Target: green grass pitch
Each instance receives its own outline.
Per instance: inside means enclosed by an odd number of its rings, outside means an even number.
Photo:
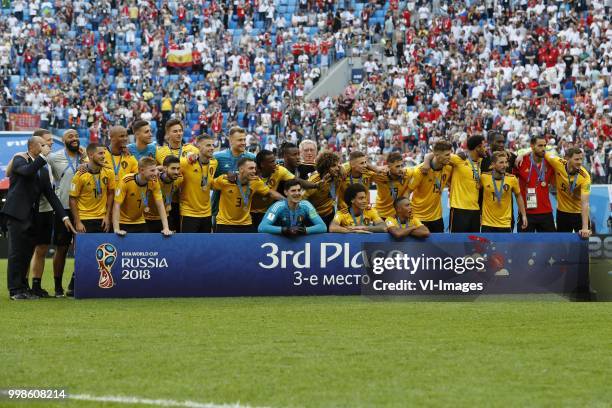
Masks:
[[[16,302],[8,300],[6,289],[6,260],[1,260],[0,268],[3,285],[0,295],[0,385],[1,389],[64,387],[69,393],[143,398],[274,407],[543,406],[610,406],[612,399],[612,307],[610,303],[578,303],[538,298],[492,298],[471,302],[442,302],[374,301],[358,297],[229,298],[114,300],[51,299]],[[69,400],[55,403],[12,402],[0,398],[0,407],[31,407],[126,407],[130,404],[90,402]],[[52,291],[51,264],[47,262],[43,287]]]

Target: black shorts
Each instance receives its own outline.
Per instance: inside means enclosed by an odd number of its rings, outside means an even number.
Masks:
[[[33,227],[34,231],[33,238],[34,245],[50,245],[52,241],[52,236],[54,224],[54,214],[52,210],[47,212],[39,212],[35,215],[34,220]],[[65,227],[62,222],[62,228],[66,228]]]
[[[552,213],[544,213],[542,214],[527,214],[528,224],[527,229],[522,229],[521,226],[522,223],[520,219],[517,222],[517,232],[527,233],[540,232],[556,232],[555,225]]]
[[[180,208],[179,203],[172,202],[171,209],[168,215],[168,223],[170,231],[180,232],[181,223]]]
[[[444,233],[444,223],[442,218],[440,218],[440,219],[432,221],[421,221],[423,225],[424,225],[428,228],[431,233]]]
[[[218,233],[254,233],[258,230],[252,225],[247,225],[243,226],[239,225],[230,225],[216,224],[216,228],[215,232]]]
[[[212,216],[204,217],[199,217],[181,216],[181,233],[212,233]]]
[[[450,210],[450,233],[475,233],[480,232],[480,225],[481,215],[480,210],[471,210],[452,208]]]
[[[71,231],[67,229],[64,223],[59,215],[55,214],[54,219],[54,235],[53,241],[54,245],[59,246],[67,246],[71,245],[74,235]],[[70,221],[74,224],[74,220],[71,212],[67,211]]]
[[[265,215],[265,211],[264,213],[257,213],[251,212],[252,224],[256,229],[259,226]]]
[[[506,228],[487,226],[483,225],[481,228],[481,232],[484,233],[509,233],[513,232],[511,227]]]
[[[145,220],[147,228],[147,232],[152,233],[159,233],[162,231],[163,227],[161,220]]]
[[[140,224],[120,224],[120,229],[125,231],[128,233],[147,233],[148,231],[147,225],[146,223],[142,223]]]
[[[582,228],[582,218],[580,213],[569,213],[557,210],[556,218],[557,230],[559,232],[579,232]]]
[[[102,219],[91,219],[87,220],[81,220],[81,221],[85,228],[87,234],[88,233],[104,233],[104,231],[102,227]]]
[[[323,221],[326,225],[329,230],[329,226],[333,220],[335,215],[335,213],[333,210],[330,214],[323,216],[321,216],[321,217]]]

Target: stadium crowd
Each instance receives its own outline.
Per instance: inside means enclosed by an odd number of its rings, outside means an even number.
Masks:
[[[74,128],[91,140],[108,144],[108,129],[115,124],[128,127],[137,119],[148,120],[162,146],[165,122],[173,116],[186,124],[185,136],[189,141],[204,133],[214,135],[218,146],[227,147],[227,130],[236,123],[249,131],[248,150],[275,149],[286,141],[316,140],[320,149],[339,151],[345,160],[353,149],[367,152],[372,164],[384,161],[384,154],[399,150],[410,163],[419,164],[438,137],[450,139],[456,151],[465,145],[468,135],[484,134],[491,142],[495,134],[504,134],[509,150],[528,148],[530,136],[543,133],[560,154],[575,146],[585,150],[585,165],[596,183],[610,179],[610,36],[609,5],[603,0],[577,0],[572,2],[532,0],[344,2],[296,0],[210,1],[29,1],[4,1],[0,69],[5,85],[0,102],[1,106],[24,106],[41,115],[41,127]],[[366,78],[339,97],[305,98],[332,62],[347,55],[362,59]],[[170,55],[178,50],[188,50],[187,60],[174,61]],[[0,117],[0,127],[9,125],[6,107]]]
[[[570,232],[590,237],[589,198],[591,180],[605,181],[611,146],[609,106],[611,24],[604,3],[488,2],[350,3],[344,11],[336,3],[300,1],[289,22],[279,10],[288,3],[151,3],[68,2],[42,3],[27,3],[11,2],[12,14],[3,20],[8,47],[0,50],[3,71],[10,82],[4,89],[5,103],[31,106],[46,127],[63,128],[64,149],[51,153],[51,131],[39,128],[28,142],[28,151],[16,155],[6,171],[12,182],[1,214],[9,234],[9,293],[14,300],[49,296],[40,286],[45,254],[52,241],[57,247],[54,262],[55,293],[61,297],[65,258],[75,233],[112,232],[121,235],[146,232],[233,233],[266,232],[294,236],[325,232],[348,233],[387,232],[398,239],[410,236],[424,239],[432,232],[513,232]],[[349,86],[341,96],[310,100],[305,97],[333,60],[347,55],[364,58],[364,82]],[[450,226],[443,223],[441,197],[444,187],[450,188]],[[78,130],[87,128],[89,143],[81,148]],[[556,220],[548,195],[557,193]],[[370,187],[377,187],[375,206],[370,206]],[[519,220],[513,220],[513,195],[519,211]],[[170,67],[188,60],[190,69]],[[385,17],[374,24],[376,13]]]

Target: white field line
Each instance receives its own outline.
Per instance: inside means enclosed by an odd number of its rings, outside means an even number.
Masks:
[[[153,399],[128,396],[98,396],[86,394],[68,394],[68,392],[64,398],[69,399],[93,402],[105,402],[123,404],[132,404],[156,406],[167,407],[205,408],[266,408],[264,407],[255,407],[248,405],[240,404],[239,402],[232,404],[224,404],[206,403],[191,401],[181,401],[166,399]],[[9,391],[5,389],[0,389],[0,396],[9,397]],[[13,401],[25,401],[28,399],[14,398]]]
[[[256,408],[249,405],[244,405],[239,403],[231,404],[226,404],[204,403],[192,401],[182,401],[163,399],[153,399],[125,396],[97,396],[86,394],[68,394],[67,396],[69,399],[94,402],[104,402],[124,404],[135,404],[155,406],[168,407],[204,408]]]

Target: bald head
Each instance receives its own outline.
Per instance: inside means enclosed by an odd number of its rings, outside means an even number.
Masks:
[[[41,153],[41,152],[45,151],[45,155],[50,150],[50,146],[48,145],[43,137],[37,136],[32,136],[28,141],[28,153],[34,158],[38,157]]]
[[[121,126],[113,126],[110,130],[109,134],[110,138],[111,148],[114,154],[118,154],[126,148],[129,142],[129,138],[128,136],[127,129]]]
[[[65,146],[67,150],[73,153],[78,153],[80,146],[80,142],[77,131],[73,129],[69,129],[64,132],[63,137],[63,141]]]

